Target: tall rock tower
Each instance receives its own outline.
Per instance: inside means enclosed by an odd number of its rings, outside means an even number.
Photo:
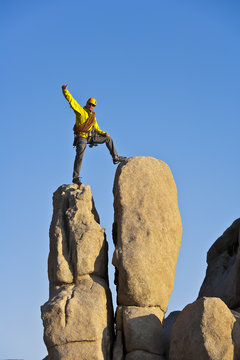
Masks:
[[[112,360],[113,324],[113,314],[111,294],[108,285],[108,249],[104,230],[99,223],[99,218],[93,200],[90,187],[82,184],[80,188],[76,185],[62,185],[53,195],[53,215],[50,230],[50,250],[48,264],[48,271],[50,287],[50,294],[49,299],[41,308],[44,331],[44,340],[48,350],[48,360]]]
[[[169,167],[163,162],[151,157],[134,157],[129,159],[127,163],[119,166],[116,173],[114,187],[114,214],[113,237],[116,248],[113,257],[113,263],[116,268],[117,301],[118,305],[116,317],[116,339],[114,347],[113,360],[164,360],[164,351],[162,335],[162,321],[167,308],[170,296],[173,289],[176,265],[181,242],[182,228],[177,199],[177,192],[174,180]]]
[[[176,264],[181,241],[182,227],[178,207],[176,186],[169,167],[163,162],[151,157],[133,157],[118,166],[114,183],[114,213],[113,236],[115,247],[113,262],[115,269],[115,282],[117,286],[117,307],[115,319],[115,340],[112,301],[108,281],[108,249],[104,229],[101,228],[89,186],[63,185],[53,195],[53,214],[50,230],[50,250],[48,264],[50,290],[49,300],[41,307],[44,330],[44,340],[48,350],[47,360],[166,360],[163,342],[162,324],[174,283]]]

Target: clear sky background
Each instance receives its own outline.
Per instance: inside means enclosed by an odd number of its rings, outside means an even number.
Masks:
[[[101,129],[110,133],[121,156],[152,156],[162,160],[170,166],[178,189],[178,198],[183,227],[182,243],[177,266],[174,290],[170,299],[168,312],[181,309],[196,298],[206,270],[206,253],[210,246],[239,215],[240,179],[239,153],[240,115],[239,103],[240,87],[240,3],[236,0],[169,0],[73,1],[52,0],[33,1],[1,0],[0,5],[0,28],[1,33],[0,52],[1,83],[0,94],[1,130],[1,234],[0,359],[41,360],[47,353],[42,337],[43,331],[39,308],[48,298],[47,260],[49,248],[48,232],[52,214],[52,194],[61,184],[70,184],[75,153],[72,147],[74,114],[61,93],[61,85],[69,82],[69,90],[82,106],[88,97],[95,97],[98,101],[96,116]],[[92,149],[87,148],[82,169],[83,183],[90,184],[102,225],[106,230],[109,247],[109,273],[112,284],[114,270],[111,264],[113,249],[111,230],[113,219],[113,202],[112,187],[116,168],[104,144]]]

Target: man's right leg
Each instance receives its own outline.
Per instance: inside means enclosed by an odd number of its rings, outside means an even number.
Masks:
[[[110,136],[96,135],[94,139],[94,143],[96,144],[100,144],[105,143],[112,157],[114,165],[120,162],[126,161],[128,159],[125,157],[119,156],[115,147],[112,139]]]
[[[73,178],[73,183],[76,183],[80,185],[81,183],[79,179],[80,172],[83,158],[84,154],[87,144],[88,143],[80,139],[77,139],[76,150],[76,154],[74,163]]]

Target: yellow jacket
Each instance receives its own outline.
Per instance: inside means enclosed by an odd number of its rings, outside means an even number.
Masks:
[[[63,94],[66,99],[69,103],[76,115],[76,126],[78,126],[86,122],[90,115],[90,112],[86,107],[82,108],[78,103],[72,96],[68,90],[67,89],[63,89]],[[95,120],[93,124],[88,130],[91,131],[93,127],[94,127],[97,133],[101,135],[105,135],[106,133],[100,129],[95,116]],[[82,137],[87,138],[89,134],[85,132],[81,132],[78,136]]]

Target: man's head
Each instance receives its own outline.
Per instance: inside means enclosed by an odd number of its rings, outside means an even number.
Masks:
[[[89,110],[93,111],[93,110],[97,103],[96,99],[92,98],[89,98],[87,101],[86,106]]]

